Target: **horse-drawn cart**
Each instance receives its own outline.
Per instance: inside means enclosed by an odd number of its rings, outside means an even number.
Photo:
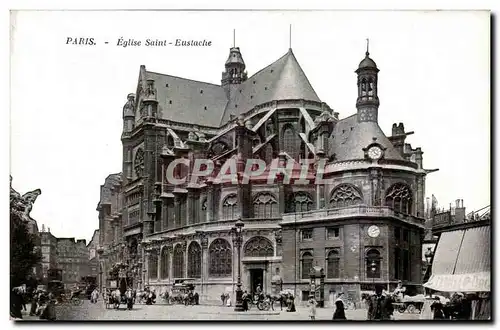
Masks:
[[[134,302],[133,292],[131,289],[131,284],[129,279],[125,276],[121,276],[117,279],[109,281],[109,285],[105,288],[104,287],[103,299],[106,309],[110,308],[119,309],[121,304],[125,304],[127,309],[132,310]]]
[[[405,311],[409,313],[420,313],[422,309],[425,299],[424,295],[417,295],[413,296],[405,296],[402,298],[395,298],[395,302],[393,303],[394,309],[398,311],[400,313],[404,313]]]

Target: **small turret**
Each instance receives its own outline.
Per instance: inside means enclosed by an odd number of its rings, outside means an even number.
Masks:
[[[378,111],[379,103],[377,83],[378,83],[378,74],[379,70],[376,64],[369,56],[370,55],[368,47],[368,38],[367,40],[367,50],[365,54],[365,58],[360,62],[357,70],[355,71],[358,76],[357,81],[358,91],[358,95],[356,103],[356,106],[358,110],[358,121],[361,122],[367,121],[378,122]]]
[[[132,131],[134,127],[135,119],[135,94],[131,93],[127,95],[127,101],[123,107],[123,132],[127,133]]]

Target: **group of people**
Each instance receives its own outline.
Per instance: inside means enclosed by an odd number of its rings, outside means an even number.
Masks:
[[[392,318],[394,310],[393,303],[393,299],[389,296],[385,295],[383,292],[384,287],[378,284],[375,289],[375,294],[367,298],[368,311],[367,312],[367,320],[373,321],[384,320],[389,320]],[[342,292],[337,295],[335,302],[335,307],[332,319],[335,320],[346,320],[344,300],[344,295]],[[308,298],[309,316],[311,320],[316,320],[316,309],[318,303],[312,294]]]
[[[56,319],[55,306],[56,301],[53,294],[42,290],[33,290],[29,292],[23,287],[15,287],[11,290],[10,313],[11,317],[15,319],[23,319],[22,312],[23,310],[27,312],[26,303],[28,300],[31,304],[29,314],[31,316],[38,316],[40,319],[53,321]]]

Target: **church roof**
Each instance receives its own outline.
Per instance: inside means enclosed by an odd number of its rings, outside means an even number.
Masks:
[[[376,142],[386,148],[384,157],[387,159],[400,160],[404,160],[397,151],[376,122],[357,122],[357,113],[337,122],[329,140],[329,154],[335,154],[335,161],[340,161],[364,159],[365,155],[362,149],[366,147],[371,143]]]
[[[224,115],[221,120],[220,125],[222,125],[229,121],[231,115],[237,116],[250,110],[260,104],[275,100],[292,99],[304,99],[314,101],[321,102],[290,48],[288,52],[276,61],[256,73],[236,88],[231,94],[231,99],[228,103]]]
[[[366,52],[366,56],[365,57],[359,64],[358,69],[370,68],[374,68],[377,69],[377,66],[373,59],[370,58],[368,52]]]
[[[146,71],[147,79],[154,79],[157,92],[158,111],[162,119],[170,120],[190,124],[195,124],[214,127],[219,127],[221,117],[227,102],[227,98],[224,90],[221,86],[217,85],[164,74]]]

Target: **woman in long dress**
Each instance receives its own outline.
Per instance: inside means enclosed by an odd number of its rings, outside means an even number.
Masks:
[[[339,293],[336,300],[335,301],[335,310],[333,316],[333,320],[346,320],[344,302],[343,304],[342,296],[343,298],[343,293]]]

